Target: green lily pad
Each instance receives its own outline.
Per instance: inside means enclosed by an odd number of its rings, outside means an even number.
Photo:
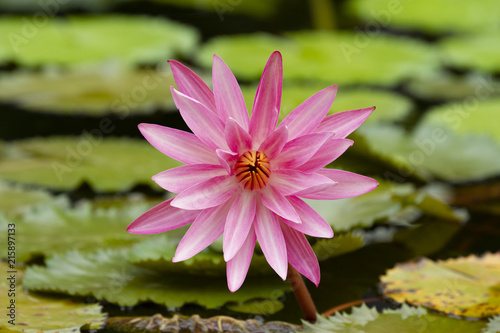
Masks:
[[[47,191],[39,189],[31,189],[19,185],[11,184],[0,180],[0,212],[8,217],[17,216],[29,209],[34,205],[48,203],[54,200],[53,196]]]
[[[489,72],[500,73],[500,61],[498,55],[500,51],[500,32],[489,33],[456,37],[451,37],[440,42],[440,48],[443,52],[442,56],[443,60],[447,65],[464,70],[476,70],[488,73]]]
[[[500,332],[500,315],[499,315],[490,319],[489,323],[488,323],[486,332],[484,333],[496,333]]]
[[[278,9],[278,5],[283,2],[281,0],[255,1],[250,2],[242,1],[219,1],[221,2],[210,0],[153,0],[154,2],[199,10],[213,12],[218,15],[219,18],[223,23],[225,15],[245,15],[258,18],[266,18],[276,13]]]
[[[386,125],[364,126],[358,130],[358,134],[363,136],[368,145],[357,152],[359,154],[373,154],[388,161],[394,165],[396,170],[387,173],[383,177],[396,181],[401,181],[416,176],[421,179],[428,180],[435,178],[455,183],[482,180],[500,174],[500,146],[489,137],[468,135],[464,136],[459,136],[450,129],[428,125],[423,123],[412,134],[406,134],[402,128]],[[352,148],[355,152],[357,148],[355,144]]]
[[[94,189],[101,192],[120,191],[125,191],[138,184],[147,184],[159,189],[151,180],[151,176],[164,170],[181,165],[180,163],[160,153],[146,141],[126,138],[102,138],[94,132],[90,132],[80,137],[59,137],[37,138],[16,141],[5,143],[0,153],[0,179],[42,186],[60,190],[74,189],[85,181]],[[115,125],[110,122],[108,129]],[[97,129],[93,129],[99,133],[103,134]]]
[[[472,134],[478,136],[486,136],[495,140],[500,148],[500,133],[497,125],[500,121],[500,97],[481,100],[477,99],[466,100],[460,102],[450,103],[436,107],[428,111],[423,121],[426,124],[450,128],[460,135]]]
[[[440,73],[434,77],[422,80],[412,80],[405,86],[405,90],[422,99],[434,101],[462,100],[476,96],[493,95],[500,95],[500,82],[491,76],[474,74],[460,76],[447,73]]]
[[[353,14],[358,16],[366,22],[366,26],[372,31],[377,27],[390,27],[398,29],[424,31],[430,34],[437,34],[459,32],[470,32],[500,30],[500,25],[498,22],[496,13],[500,10],[497,0],[485,0],[481,2],[481,6],[476,6],[472,3],[465,0],[429,0],[407,1],[375,0],[355,0],[347,3],[348,8]],[[439,15],[429,15],[429,13],[439,13]]]
[[[284,79],[307,80],[320,80],[330,84],[337,84],[341,86],[352,84],[367,84],[385,86],[392,86],[405,79],[431,76],[438,66],[438,60],[437,53],[431,48],[427,44],[406,38],[382,35],[378,36],[360,36],[352,32],[296,32],[288,34],[286,38],[263,34],[255,34],[217,37],[204,44],[197,56],[198,63],[210,69],[212,62],[212,57],[215,53],[222,57],[238,78],[246,80],[256,80],[260,78],[267,59],[274,50],[279,50],[283,53]]]
[[[377,89],[357,88],[359,89],[340,89],[329,112],[331,114],[343,111],[367,107],[376,106],[376,111],[373,112],[367,120],[366,123],[377,122],[399,121],[407,117],[413,107],[411,100],[399,94],[385,90]],[[281,108],[278,121],[282,121],[287,115],[308,98],[326,87],[328,85],[306,84],[299,84],[285,83],[283,88]],[[257,86],[242,86],[242,90],[248,110],[251,112]]]
[[[0,214],[0,229],[6,233],[10,223],[16,223],[16,258],[18,262],[26,262],[37,255],[50,256],[56,253],[63,253],[70,250],[92,251],[99,248],[108,248],[129,246],[150,237],[131,234],[125,231],[126,226],[142,213],[152,207],[151,202],[129,202],[128,206],[119,209],[115,207],[107,208],[93,208],[90,201],[79,202],[74,208],[67,197],[60,197],[52,202],[46,202],[33,206],[17,218],[3,218]],[[0,245],[4,247],[6,240],[2,239]],[[5,259],[7,254],[6,252],[0,256]]]
[[[434,216],[452,221],[459,221],[463,218],[454,212],[449,206],[441,201],[415,189],[411,184],[394,184],[386,182],[381,182],[378,188],[373,191],[357,197],[335,200],[305,200],[328,221],[335,231],[347,231],[357,228],[370,228],[376,223],[386,223],[398,225],[409,225],[423,214],[430,216]]]
[[[226,264],[221,254],[209,249],[202,252],[190,259],[177,263],[172,262],[179,240],[172,237],[168,233],[160,235],[148,240],[145,240],[133,246],[130,252],[130,261],[134,264],[146,268],[167,273],[176,273],[224,277],[226,273]]]
[[[364,246],[363,238],[359,235],[354,235],[351,233],[346,233],[344,234],[336,235],[330,239],[318,239],[316,243],[312,247],[319,261],[327,260],[327,259],[347,253],[352,252]]]
[[[192,52],[198,41],[198,34],[196,30],[178,23],[155,17],[125,16],[75,16],[64,19],[54,18],[47,18],[42,26],[37,20],[26,17],[4,17],[0,23],[0,48],[5,50],[1,60],[5,61],[10,60],[25,66],[34,66],[51,64],[66,65],[77,65],[110,61],[116,61],[130,66],[145,63],[157,63],[178,55],[186,55]]]
[[[170,70],[134,70],[121,67],[122,66],[94,66],[66,71],[60,71],[24,72],[18,71],[3,75],[0,79],[0,102],[14,104],[33,111],[63,114],[85,114],[91,116],[99,116],[109,113],[116,113],[121,119],[132,114],[144,114],[151,113],[159,109],[168,110],[176,110],[170,91],[170,87],[175,84]]]
[[[98,329],[102,327],[106,317],[104,313],[101,313],[101,306],[97,304],[86,305],[77,303],[68,299],[48,298],[36,294],[28,293],[22,286],[20,282],[23,276],[23,270],[17,268],[13,270],[4,263],[0,263],[0,267],[7,277],[14,277],[15,281],[15,288],[12,287],[11,280],[4,278],[0,283],[0,301],[5,305],[14,305],[16,311],[14,326],[7,321],[14,319],[9,316],[10,310],[4,310],[4,314],[7,314],[0,324],[0,332],[41,332],[52,332],[69,333],[80,332],[82,328],[86,330],[93,329]],[[9,296],[13,291],[15,295]],[[10,302],[15,299],[15,303]]]
[[[415,305],[420,305],[452,315],[478,318],[484,318],[500,314],[500,253],[492,254],[488,253],[481,257],[473,256],[463,257],[434,262],[426,258],[398,265],[381,277],[383,293],[396,301],[401,303],[405,302]]]
[[[401,308],[396,310],[386,309],[381,313],[377,312],[376,308],[368,308],[364,303],[361,307],[352,307],[352,314],[338,312],[334,315],[327,318],[318,315],[318,321],[314,324],[303,322],[304,326],[304,332],[321,332],[325,333],[332,332],[362,332],[366,333],[389,332],[409,333],[418,332],[434,333],[449,332],[465,333],[474,332],[480,332],[487,324],[481,321],[469,321],[457,319],[430,313],[425,309],[420,307],[414,308],[404,304]]]
[[[46,260],[46,267],[34,266],[28,268],[23,282],[25,287],[31,290],[56,292],[82,296],[93,296],[99,300],[105,300],[123,306],[132,306],[143,302],[150,301],[172,308],[178,308],[187,303],[195,303],[208,308],[217,308],[229,302],[241,303],[252,299],[277,299],[283,295],[285,291],[290,289],[289,285],[277,277],[253,278],[248,277],[242,287],[236,293],[231,293],[228,289],[225,276],[220,278],[207,276],[203,278],[202,284],[199,276],[163,272],[139,267],[128,261],[129,254],[127,250],[109,250],[88,254],[73,251],[63,255],[56,255]]]

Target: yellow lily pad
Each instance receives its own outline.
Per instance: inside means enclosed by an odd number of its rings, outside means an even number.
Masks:
[[[484,318],[500,314],[500,252],[494,254],[488,253],[481,257],[473,256],[463,257],[435,262],[425,258],[398,265],[381,277],[382,290],[385,295],[401,303],[407,302],[413,305],[420,305],[435,310],[457,316]]]

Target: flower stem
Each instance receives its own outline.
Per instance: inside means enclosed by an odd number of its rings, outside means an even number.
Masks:
[[[302,277],[298,271],[290,265],[288,267],[288,275],[287,277],[291,285],[297,300],[306,320],[310,322],[316,322],[317,318],[317,312],[316,307],[306,286]]]

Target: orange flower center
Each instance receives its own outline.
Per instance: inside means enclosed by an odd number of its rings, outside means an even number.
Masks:
[[[259,190],[265,187],[268,182],[271,173],[270,168],[270,159],[262,152],[252,150],[245,153],[239,158],[235,165],[235,173],[238,181],[246,190],[255,191]]]

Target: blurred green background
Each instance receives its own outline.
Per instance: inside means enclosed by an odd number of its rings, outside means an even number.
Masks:
[[[378,309],[396,306],[380,288],[379,277],[396,264],[423,256],[436,260],[499,251],[500,245],[500,3],[495,0],[466,1],[462,0],[258,0],[0,0],[0,229],[10,234],[11,225],[15,225],[18,320],[28,329],[66,332],[102,328],[106,312],[109,317],[180,313],[184,315],[229,315],[239,319],[260,318],[300,323],[301,314],[288,285],[275,276],[258,250],[243,288],[232,295],[227,289],[220,243],[185,263],[170,263],[182,230],[160,235],[130,235],[124,229],[143,212],[169,196],[150,180],[153,174],[180,165],[151,147],[140,135],[136,124],[147,122],[187,130],[170,96],[170,86],[175,84],[166,60],[175,58],[193,69],[210,85],[212,54],[219,54],[240,82],[249,110],[266,60],[275,49],[283,54],[284,83],[281,118],[314,93],[334,83],[340,87],[330,113],[373,106],[378,108],[352,136],[355,146],[330,166],[376,177],[382,186],[365,196],[331,202],[310,202],[335,229],[334,240],[310,240],[322,264],[322,281],[318,289],[309,284],[320,313],[334,307],[373,298]],[[485,328],[487,318],[500,314],[499,295],[484,301],[493,306],[491,312],[479,310],[472,317],[482,318],[476,329]],[[1,237],[0,256],[7,265],[9,240]],[[20,331],[21,327],[0,322],[0,332]],[[457,314],[431,302],[425,306],[446,313]],[[108,331],[133,329],[116,322]],[[0,301],[9,303],[4,280]],[[500,274],[490,278],[499,288]]]

